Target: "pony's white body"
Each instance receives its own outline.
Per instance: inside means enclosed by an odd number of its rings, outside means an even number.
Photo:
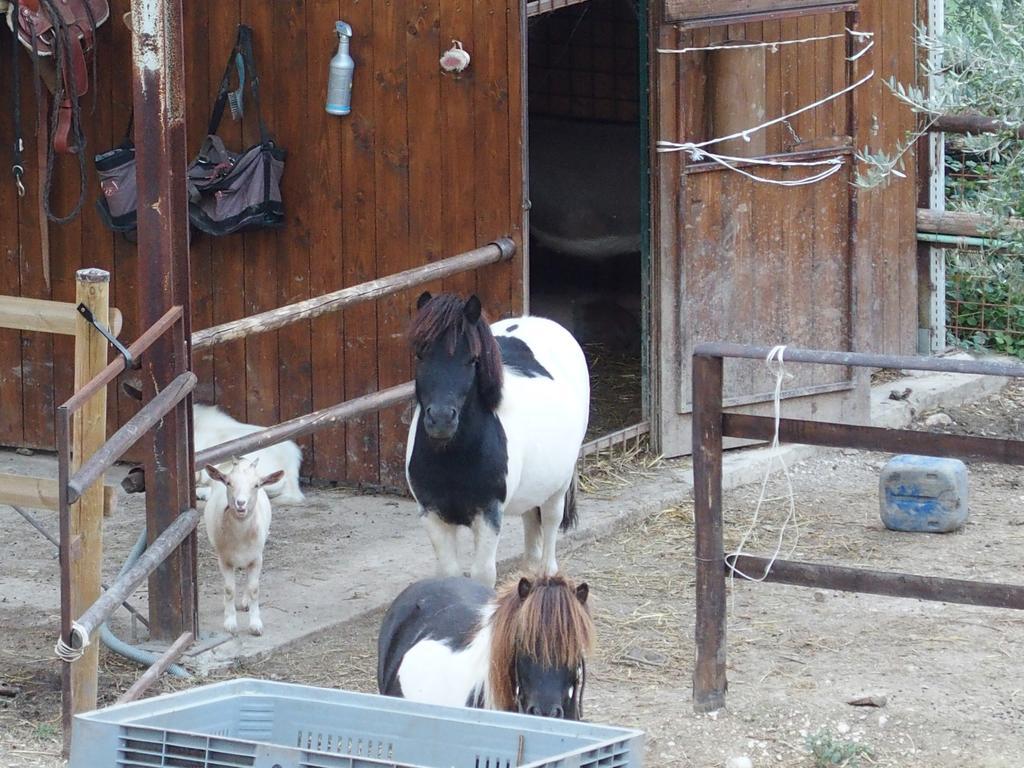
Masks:
[[[500,343],[506,337],[519,340],[529,349],[517,359],[503,354],[503,382],[501,399],[495,413],[506,438],[505,498],[500,500],[500,519],[509,514],[523,516],[525,567],[551,575],[558,571],[555,548],[558,529],[564,518],[566,496],[574,480],[576,462],[589,419],[590,388],[588,367],[582,349],[566,328],[547,318],[525,316],[498,321],[489,327]],[[415,482],[409,471],[422,409],[418,404],[413,415],[406,452],[407,481],[421,508],[422,518],[437,556],[439,576],[461,575],[457,559],[456,526],[428,507],[417,495]],[[495,584],[498,534],[481,513],[472,519],[475,552],[469,575],[489,587]],[[539,515],[525,513],[539,508]]]
[[[485,708],[495,708],[489,696],[488,678],[491,649],[491,627],[488,622],[495,608],[489,603],[480,612],[480,630],[465,648],[457,649],[445,640],[429,639],[420,641],[405,654],[398,669],[398,678],[404,698],[424,703],[458,707],[466,706],[468,701],[476,700],[482,695]]]
[[[505,504],[504,514],[518,515],[547,503],[554,497],[564,497],[572,478],[582,441],[588,425],[590,384],[587,364],[581,349],[570,333],[558,324],[545,318],[527,316],[498,322],[490,325],[494,336],[511,336],[523,340],[531,350],[540,365],[552,375],[553,379],[542,376],[528,377],[505,365],[502,399],[496,412],[508,439],[508,470],[506,481],[509,494]],[[509,332],[509,326],[518,326]]]

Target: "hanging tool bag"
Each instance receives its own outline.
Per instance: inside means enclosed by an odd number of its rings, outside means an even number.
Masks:
[[[210,118],[207,134],[196,157],[188,164],[187,177],[190,223],[199,230],[214,235],[225,235],[244,230],[281,226],[284,221],[284,211],[279,182],[284,171],[285,150],[278,146],[263,121],[260,109],[259,83],[252,43],[252,31],[247,25],[240,25]],[[95,159],[103,193],[98,203],[101,215],[111,230],[126,232],[135,229],[137,198],[135,178],[135,147],[129,135],[120,145]],[[231,151],[217,134],[225,108],[230,102],[232,114],[240,118],[243,112],[242,96],[247,75],[259,129],[259,142],[238,153]],[[231,90],[231,72],[237,69],[239,80],[238,89]]]
[[[97,207],[101,217],[108,227],[116,232],[126,233],[133,232],[136,228],[137,191],[136,176],[135,147],[132,138],[132,120],[130,117],[128,128],[121,144],[105,153],[96,156],[94,160],[101,187],[102,195],[97,201]]]

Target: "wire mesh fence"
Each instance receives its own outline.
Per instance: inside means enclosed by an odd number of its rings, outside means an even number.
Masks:
[[[983,247],[976,250],[945,250],[946,335],[948,344],[975,349],[985,349],[1024,358],[1024,248],[1012,247],[991,248]],[[947,143],[945,162],[945,186],[946,208],[952,210],[974,210],[979,193],[992,177],[994,170],[987,153],[973,152],[955,140]]]
[[[947,250],[946,255],[946,296],[947,340],[953,345],[979,349],[989,349],[1001,353],[1024,357],[1024,253],[1003,251],[971,251]]]

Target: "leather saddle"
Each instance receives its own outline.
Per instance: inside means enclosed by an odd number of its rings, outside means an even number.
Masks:
[[[86,55],[93,52],[96,29],[109,18],[108,0],[13,0],[8,7],[8,25],[17,32],[18,39],[31,52],[38,62],[52,61],[52,67],[41,66],[41,74],[48,87],[60,100],[55,130],[52,138],[54,150],[61,153],[73,153],[79,150],[77,139],[72,133],[73,104],[88,91],[89,79]]]

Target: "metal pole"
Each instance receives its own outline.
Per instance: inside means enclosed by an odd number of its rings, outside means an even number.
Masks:
[[[726,680],[726,601],[722,509],[722,408],[723,362],[721,357],[695,357],[692,366],[693,387],[693,453],[696,580],[695,665],[693,683],[693,705],[695,711],[701,713],[720,709],[725,706]]]
[[[157,659],[115,703],[120,704],[132,702],[140,698],[152,685],[180,656],[192,642],[194,638],[191,632],[186,632]]]
[[[195,458],[195,463],[200,466],[243,455],[280,442],[313,433],[328,424],[348,420],[410,400],[414,395],[414,383],[409,382],[344,402],[211,447],[200,452]]]
[[[31,513],[17,506],[10,505],[12,509],[21,516],[41,534],[45,538],[57,548],[59,557],[60,541],[50,533],[46,529]],[[129,603],[125,601],[121,605],[148,629],[148,621]],[[109,590],[109,585],[105,582],[101,582],[101,586],[103,590]]]
[[[508,238],[502,238],[494,243],[441,260],[292,304],[198,331],[192,336],[193,349],[201,349],[228,341],[275,330],[299,321],[306,320],[351,306],[486,265],[511,259],[516,251],[515,242]]]
[[[100,626],[106,622],[120,604],[149,576],[162,566],[169,555],[191,535],[203,515],[192,508],[182,514],[150,544],[132,567],[115,579],[107,590],[74,621],[70,646],[75,649],[91,646],[90,640]]]
[[[195,373],[187,372],[177,377],[120,428],[83,463],[68,482],[68,500],[73,502],[86,493],[103,473],[122,457],[126,451],[169,414],[192,392],[197,383]]]
[[[785,353],[786,363],[807,363],[844,366],[883,368],[1013,377],[1024,378],[1024,363],[931,357],[925,356],[904,356],[794,348],[787,347]],[[772,348],[767,346],[756,346],[725,342],[703,342],[696,345],[693,353],[695,357],[704,356],[749,359],[764,361]]]
[[[1024,586],[1008,584],[924,576],[904,573],[766,558],[757,556],[742,555],[731,559],[738,570],[748,573],[766,573],[765,581],[791,585],[942,602],[1009,609],[1024,610]]]
[[[70,554],[72,547],[67,485],[70,474],[71,451],[70,436],[70,414],[66,405],[60,405],[56,413],[56,441],[58,456],[58,493],[59,497],[58,512],[59,534],[61,637],[65,643],[70,643],[72,618],[71,597],[71,575]],[[72,722],[74,705],[71,681],[71,666],[65,663],[61,665],[62,687],[62,756],[68,758],[70,751]]]
[[[190,335],[187,196],[186,185],[185,104],[181,0],[132,0],[133,85],[138,194],[138,295],[140,326],[149,328],[176,304],[184,308],[180,325],[186,343],[167,334],[156,341],[143,359],[144,402],[149,402],[176,377],[190,369],[187,341]],[[149,545],[191,506],[193,481],[190,467],[191,441],[186,413],[191,404],[189,397],[153,430],[153,444],[145,463],[149,484],[146,502]],[[195,547],[194,533],[190,535],[149,578],[149,614],[151,639],[172,641],[189,631],[198,637]]]

